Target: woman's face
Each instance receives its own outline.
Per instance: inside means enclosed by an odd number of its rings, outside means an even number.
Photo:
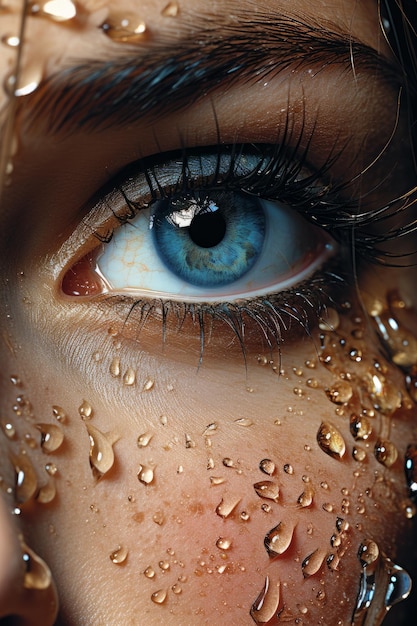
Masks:
[[[21,48],[15,46],[20,26],[20,3],[11,1],[0,5],[4,177],[1,201],[1,472],[5,506],[0,518],[0,617],[19,615],[28,624],[52,624],[57,603],[47,563],[59,593],[59,624],[262,624],[380,624],[389,607],[408,593],[411,538],[417,481],[416,374],[417,360],[415,268],[392,268],[389,264],[410,265],[413,238],[398,235],[412,220],[412,202],[407,193],[416,184],[407,125],[407,97],[381,29],[376,2],[283,0],[204,3],[199,0],[94,1],[29,3]],[[16,60],[20,75],[13,81]]]

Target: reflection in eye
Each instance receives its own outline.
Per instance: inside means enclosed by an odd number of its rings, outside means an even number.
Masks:
[[[92,291],[74,288],[83,282],[83,273],[94,273],[102,282],[102,292],[119,293],[178,301],[210,302],[249,298],[290,288],[306,279],[335,252],[333,240],[322,230],[309,223],[288,205],[295,203],[313,204],[313,196],[322,194],[322,187],[316,184],[317,175],[311,175],[298,163],[294,164],[277,158],[254,153],[253,145],[251,154],[241,152],[238,157],[227,152],[190,156],[180,161],[173,159],[133,178],[128,177],[127,192],[121,187],[126,203],[139,214],[120,219],[128,222],[114,231],[110,240],[93,254],[74,265],[65,276],[62,285],[64,293],[71,295],[90,295]],[[133,203],[126,196],[141,193],[141,176],[145,176],[151,202],[143,197]],[[274,201],[259,197],[276,197]]]

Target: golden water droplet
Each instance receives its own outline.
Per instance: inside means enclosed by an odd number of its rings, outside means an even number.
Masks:
[[[31,15],[47,18],[57,22],[66,22],[75,18],[77,14],[77,10],[75,4],[70,0],[46,0],[39,2],[29,2],[29,10]]]
[[[325,511],[329,513],[332,513],[334,508],[332,504],[328,502],[325,502],[324,504],[323,502],[322,509]]]
[[[158,564],[161,570],[162,569],[164,571],[168,571],[170,568],[170,564],[169,562],[165,560],[160,560]]]
[[[228,518],[238,505],[242,498],[238,498],[231,496],[224,496],[221,500],[219,504],[216,508],[216,514],[225,519]]]
[[[116,378],[120,376],[121,374],[121,367],[120,358],[118,357],[114,357],[111,362],[109,370],[111,375],[112,376]]]
[[[61,429],[58,425],[53,424],[41,423],[35,424],[36,428],[40,431],[41,435],[41,440],[40,444],[43,451],[47,453],[52,453],[56,451],[62,444],[64,440],[64,435]]]
[[[162,8],[161,15],[164,17],[176,17],[179,13],[179,3],[176,1],[171,1],[167,3],[163,9]]]
[[[401,405],[402,396],[400,391],[396,385],[385,379],[385,377],[379,374],[369,375],[368,382],[368,388],[374,399],[376,409],[385,414],[393,414]]]
[[[292,540],[295,527],[291,524],[281,522],[269,531],[264,538],[264,545],[269,557],[273,558],[284,553],[289,547]]]
[[[141,43],[145,40],[147,33],[147,28],[145,22],[136,15],[129,13],[111,13],[101,27],[104,33],[112,40],[119,43]]]
[[[126,562],[128,555],[128,550],[124,547],[119,545],[115,550],[110,553],[110,560],[115,564],[120,565]]]
[[[15,471],[15,500],[17,504],[22,505],[29,501],[34,495],[38,486],[38,482],[35,470],[30,460],[26,454],[22,453],[15,455],[11,453],[10,455],[10,459]]]
[[[53,405],[52,407],[52,411],[53,415],[57,421],[61,423],[65,423],[67,419],[67,415],[63,408],[57,405]]]
[[[302,493],[298,498],[297,500],[297,504],[302,508],[306,508],[312,505],[314,496],[314,492],[313,487],[309,484],[307,484],[306,487]]]
[[[240,426],[245,427],[249,427],[253,425],[254,423],[251,419],[247,418],[239,418],[233,421]]]
[[[240,514],[240,519],[243,521],[248,521],[250,518],[250,516],[248,512],[246,511],[242,511]]]
[[[362,462],[366,460],[367,456],[367,454],[365,450],[359,447],[354,446],[352,451],[352,455],[353,459],[359,462]]]
[[[390,467],[394,464],[398,457],[398,451],[394,444],[387,440],[378,439],[375,445],[374,451],[375,457],[377,461],[387,467]]]
[[[122,379],[125,386],[131,386],[135,385],[136,379],[136,373],[134,369],[130,367],[128,367],[128,368],[124,374]]]
[[[280,598],[280,583],[271,584],[269,576],[266,576],[264,586],[260,593],[252,605],[250,611],[250,615],[256,624],[262,624],[267,622],[273,618],[277,611]]]
[[[332,424],[328,422],[322,422],[317,433],[317,441],[320,448],[327,454],[334,458],[342,458],[345,453],[346,449],[345,443],[343,437],[337,428]]]
[[[162,604],[166,601],[167,595],[167,591],[163,589],[153,592],[151,596],[151,600],[156,604]]]
[[[151,566],[148,566],[143,572],[146,577],[150,579],[153,579],[155,576],[155,572]]]
[[[363,542],[360,546],[358,552],[358,557],[360,561],[362,566],[367,566],[373,563],[378,559],[379,555],[379,548],[377,544],[372,540],[368,539]]]
[[[180,585],[177,583],[175,583],[171,588],[174,594],[178,595],[182,593],[182,589]]]
[[[93,409],[91,405],[87,400],[83,400],[83,401],[78,410],[80,417],[84,420],[88,420],[92,418],[93,414]]]
[[[339,314],[335,309],[331,308],[327,308],[323,314],[322,318],[319,325],[320,330],[330,332],[335,330],[339,327],[340,321]]]
[[[118,440],[110,433],[103,433],[91,424],[86,423],[86,426],[90,441],[90,447],[89,456],[90,464],[94,477],[98,480],[108,473],[113,466],[115,458],[114,457],[113,445]]]
[[[143,389],[145,391],[150,391],[154,386],[154,382],[152,379],[148,379],[144,384]]]
[[[224,477],[216,476],[212,476],[209,478],[211,485],[216,486],[224,483],[225,482],[225,478]]]
[[[150,485],[154,480],[154,469],[150,466],[140,465],[137,474],[138,479],[142,484],[146,485]]]
[[[344,404],[348,402],[351,398],[353,394],[353,390],[351,384],[344,380],[339,380],[334,383],[330,388],[326,389],[326,393],[331,401],[336,404]]]
[[[232,468],[234,467],[234,463],[233,460],[228,457],[224,457],[226,458],[223,458],[222,463],[225,467]]]
[[[285,464],[283,470],[284,468],[284,472],[290,475],[292,475],[294,474],[294,470],[292,465],[288,464]]]
[[[360,416],[356,414],[352,414],[350,418],[350,431],[355,440],[366,440],[372,432],[372,427],[370,422],[366,416]]]
[[[153,435],[150,433],[144,433],[140,435],[139,434],[137,441],[137,445],[140,449],[141,448],[147,447],[151,440]]]
[[[301,564],[301,569],[303,573],[304,578],[308,578],[313,575],[317,573],[323,564],[324,559],[326,555],[324,551],[318,549],[307,556]]]
[[[161,526],[162,525],[164,524],[165,520],[165,516],[163,512],[161,511],[156,511],[152,518],[154,522],[155,523]]]
[[[47,473],[51,476],[55,476],[57,474],[58,470],[57,466],[53,463],[48,463],[45,465],[45,469]]]
[[[5,434],[7,438],[11,440],[16,438],[16,430],[13,424],[4,420],[1,424],[3,433]]]
[[[232,540],[228,538],[223,537],[219,537],[216,542],[216,547],[222,550],[226,551],[230,549],[232,545]]]
[[[258,482],[253,485],[256,493],[259,497],[272,500],[278,502],[280,491],[278,484],[272,481],[265,480]]]
[[[319,384],[316,378],[310,378],[306,380],[306,385],[311,388],[316,389],[319,387]]]
[[[274,462],[272,460],[268,459],[264,459],[260,461],[259,466],[260,470],[264,473],[268,475],[273,475],[275,471],[276,467]]]
[[[23,585],[25,589],[44,590],[52,585],[52,578],[50,570],[44,561],[22,541],[21,543],[22,549],[22,555],[25,569]]]
[[[6,92],[9,96],[22,97],[26,96],[34,92],[38,88],[43,76],[43,69],[40,65],[34,64],[29,64],[20,71],[17,81],[15,75],[11,74],[8,75],[5,81],[4,87]]]

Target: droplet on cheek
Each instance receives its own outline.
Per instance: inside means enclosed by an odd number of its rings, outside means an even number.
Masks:
[[[127,548],[122,546],[118,546],[115,550],[110,553],[110,560],[115,564],[120,565],[126,562],[128,556],[128,552]]]
[[[41,435],[41,439],[40,444],[43,451],[47,453],[51,453],[56,451],[62,444],[64,440],[64,434],[59,426],[54,424],[40,423],[35,424],[36,428],[40,431]]]
[[[273,558],[282,554],[288,549],[292,541],[294,530],[294,524],[281,522],[269,531],[264,538],[264,545],[269,557]]]
[[[307,578],[317,573],[321,567],[324,561],[326,554],[324,551],[317,549],[307,556],[303,561],[301,567],[303,574],[304,578]]]
[[[278,503],[280,491],[278,484],[272,481],[261,481],[254,484],[255,491],[259,497],[272,500]]]
[[[265,580],[264,586],[250,609],[250,615],[256,624],[260,624],[265,623],[272,619],[276,613],[279,605],[280,597],[280,583],[271,583],[268,575]]]
[[[22,505],[31,500],[37,490],[38,482],[35,470],[30,460],[26,454],[21,453],[18,455],[10,454],[10,459],[15,471],[15,499],[17,504]]]
[[[117,439],[115,436],[110,433],[102,433],[99,429],[86,422],[86,426],[90,441],[90,449],[89,453],[90,465],[94,476],[97,480],[101,478],[110,471],[114,464],[115,459],[114,455],[113,446]]]
[[[345,453],[346,449],[345,443],[343,437],[337,428],[330,423],[326,422],[322,422],[317,433],[317,442],[322,450],[334,458],[342,458]]]

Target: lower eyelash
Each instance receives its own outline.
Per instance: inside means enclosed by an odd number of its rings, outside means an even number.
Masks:
[[[280,358],[282,344],[295,340],[298,336],[297,330],[308,336],[312,335],[313,328],[317,326],[327,308],[339,308],[341,291],[345,296],[349,288],[347,277],[338,270],[344,262],[346,267],[346,259],[332,259],[327,266],[302,283],[289,290],[258,297],[251,299],[217,303],[194,303],[155,299],[142,299],[132,302],[132,298],[118,295],[105,297],[101,304],[116,310],[123,319],[125,328],[134,326],[134,340],[139,340],[140,334],[152,318],[161,321],[161,330],[163,343],[167,343],[173,325],[176,332],[181,332],[186,321],[191,319],[199,338],[200,351],[199,360],[200,366],[215,322],[219,322],[232,331],[237,340],[246,364],[248,336],[251,342],[255,341],[257,351],[278,349]]]

